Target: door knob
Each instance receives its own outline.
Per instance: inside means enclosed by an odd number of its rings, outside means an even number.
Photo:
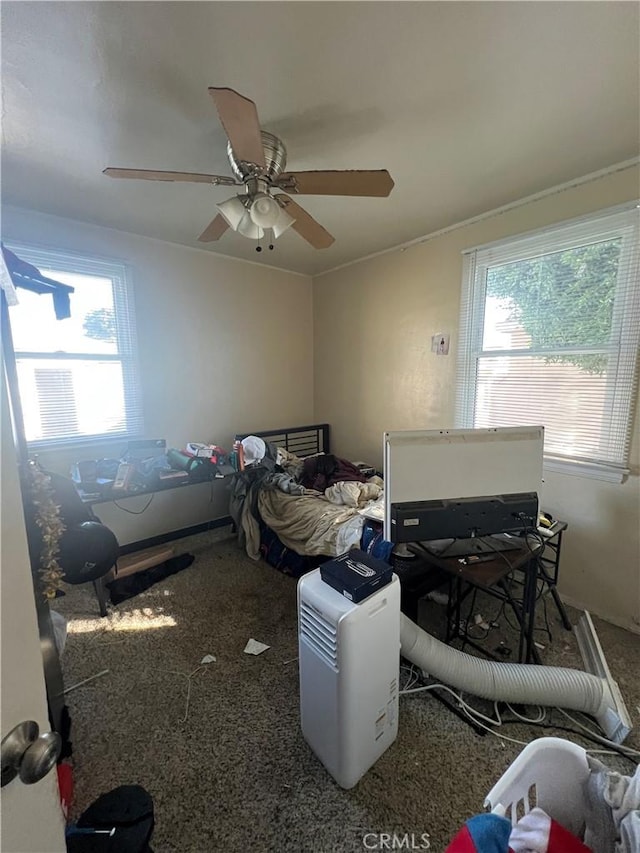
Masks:
[[[21,722],[1,742],[1,786],[5,786],[18,775],[24,784],[33,784],[41,780],[55,765],[60,754],[62,742],[59,734],[50,732],[40,735],[38,724],[33,720]]]

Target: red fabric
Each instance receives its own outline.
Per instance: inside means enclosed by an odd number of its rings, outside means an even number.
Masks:
[[[452,841],[446,849],[445,853],[477,853],[477,849],[466,826],[464,826],[456,835]]]
[[[552,819],[551,823],[548,847],[547,853],[591,853],[591,850],[577,838]]]
[[[62,763],[57,766],[58,784],[62,811],[66,821],[68,820],[71,807],[73,800],[73,778],[72,769],[70,765],[66,763]]]
[[[489,813],[476,816],[467,821],[465,825],[457,834],[446,849],[445,853],[513,853],[508,844],[509,833],[511,825],[506,819],[494,814]]]
[[[570,853],[593,853],[581,841],[548,816],[542,809],[536,807],[519,821],[516,827],[512,828],[510,822],[504,818],[494,814],[482,814],[471,818],[457,834],[446,849],[445,853]]]
[[[554,820],[541,808],[535,807],[520,819],[510,834],[509,842],[515,853],[590,853],[589,849],[582,842]]]

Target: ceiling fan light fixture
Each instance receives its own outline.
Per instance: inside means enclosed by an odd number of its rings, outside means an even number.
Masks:
[[[295,223],[295,219],[288,214],[283,208],[280,208],[280,212],[277,220],[272,227],[274,238],[277,239]]]
[[[249,212],[245,210],[245,213],[235,230],[242,235],[250,239],[258,240],[264,238],[264,229],[255,224],[252,219]]]
[[[278,220],[281,209],[277,201],[266,193],[260,193],[256,195],[249,208],[249,213],[254,224],[261,228],[266,229],[273,228]]]
[[[247,210],[243,202],[240,197],[236,195],[216,205],[221,214],[233,230],[237,231],[243,219],[247,214]]]

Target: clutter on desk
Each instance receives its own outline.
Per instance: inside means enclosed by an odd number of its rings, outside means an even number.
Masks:
[[[167,459],[171,469],[183,472],[195,479],[208,479],[208,474],[211,470],[212,464],[209,457],[196,457],[184,451],[172,448],[167,451]]]
[[[187,469],[191,477],[195,472],[199,475],[206,474],[205,479],[211,479],[210,472],[215,469],[215,477],[223,477],[234,473],[236,469],[230,462],[230,455],[221,447],[214,444],[206,444],[195,442],[188,442],[180,457],[171,457],[174,461],[172,463],[174,468],[181,467]]]
[[[237,471],[237,457],[217,445],[198,442],[187,442],[185,449],[167,448],[165,439],[143,439],[129,442],[125,451],[119,459],[109,458],[94,460],[79,460],[71,466],[71,478],[84,499],[98,499],[115,493],[128,494],[171,487],[184,483],[203,482],[229,475]]]
[[[188,442],[186,446],[185,452],[194,457],[202,457],[211,459],[215,465],[218,461],[218,457],[225,455],[225,451],[221,448],[215,445],[198,443],[199,442]]]

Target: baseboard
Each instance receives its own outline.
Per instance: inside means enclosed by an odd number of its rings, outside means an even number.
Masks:
[[[599,611],[592,607],[588,607],[585,603],[564,594],[560,593],[561,600],[567,605],[576,609],[583,611],[587,611],[601,619],[623,629],[635,634],[640,635],[640,625],[630,621],[626,621]]]
[[[232,525],[233,522],[230,516],[226,516],[215,519],[195,525],[134,542],[126,544],[120,547],[120,557],[137,551],[165,544],[169,542],[204,532],[223,527]]]
[[[586,671],[601,679],[604,683],[604,694],[599,711],[595,716],[600,726],[609,739],[619,744],[624,741],[632,729],[632,722],[617,682],[613,679],[589,612],[585,611],[574,629],[576,637]]]

